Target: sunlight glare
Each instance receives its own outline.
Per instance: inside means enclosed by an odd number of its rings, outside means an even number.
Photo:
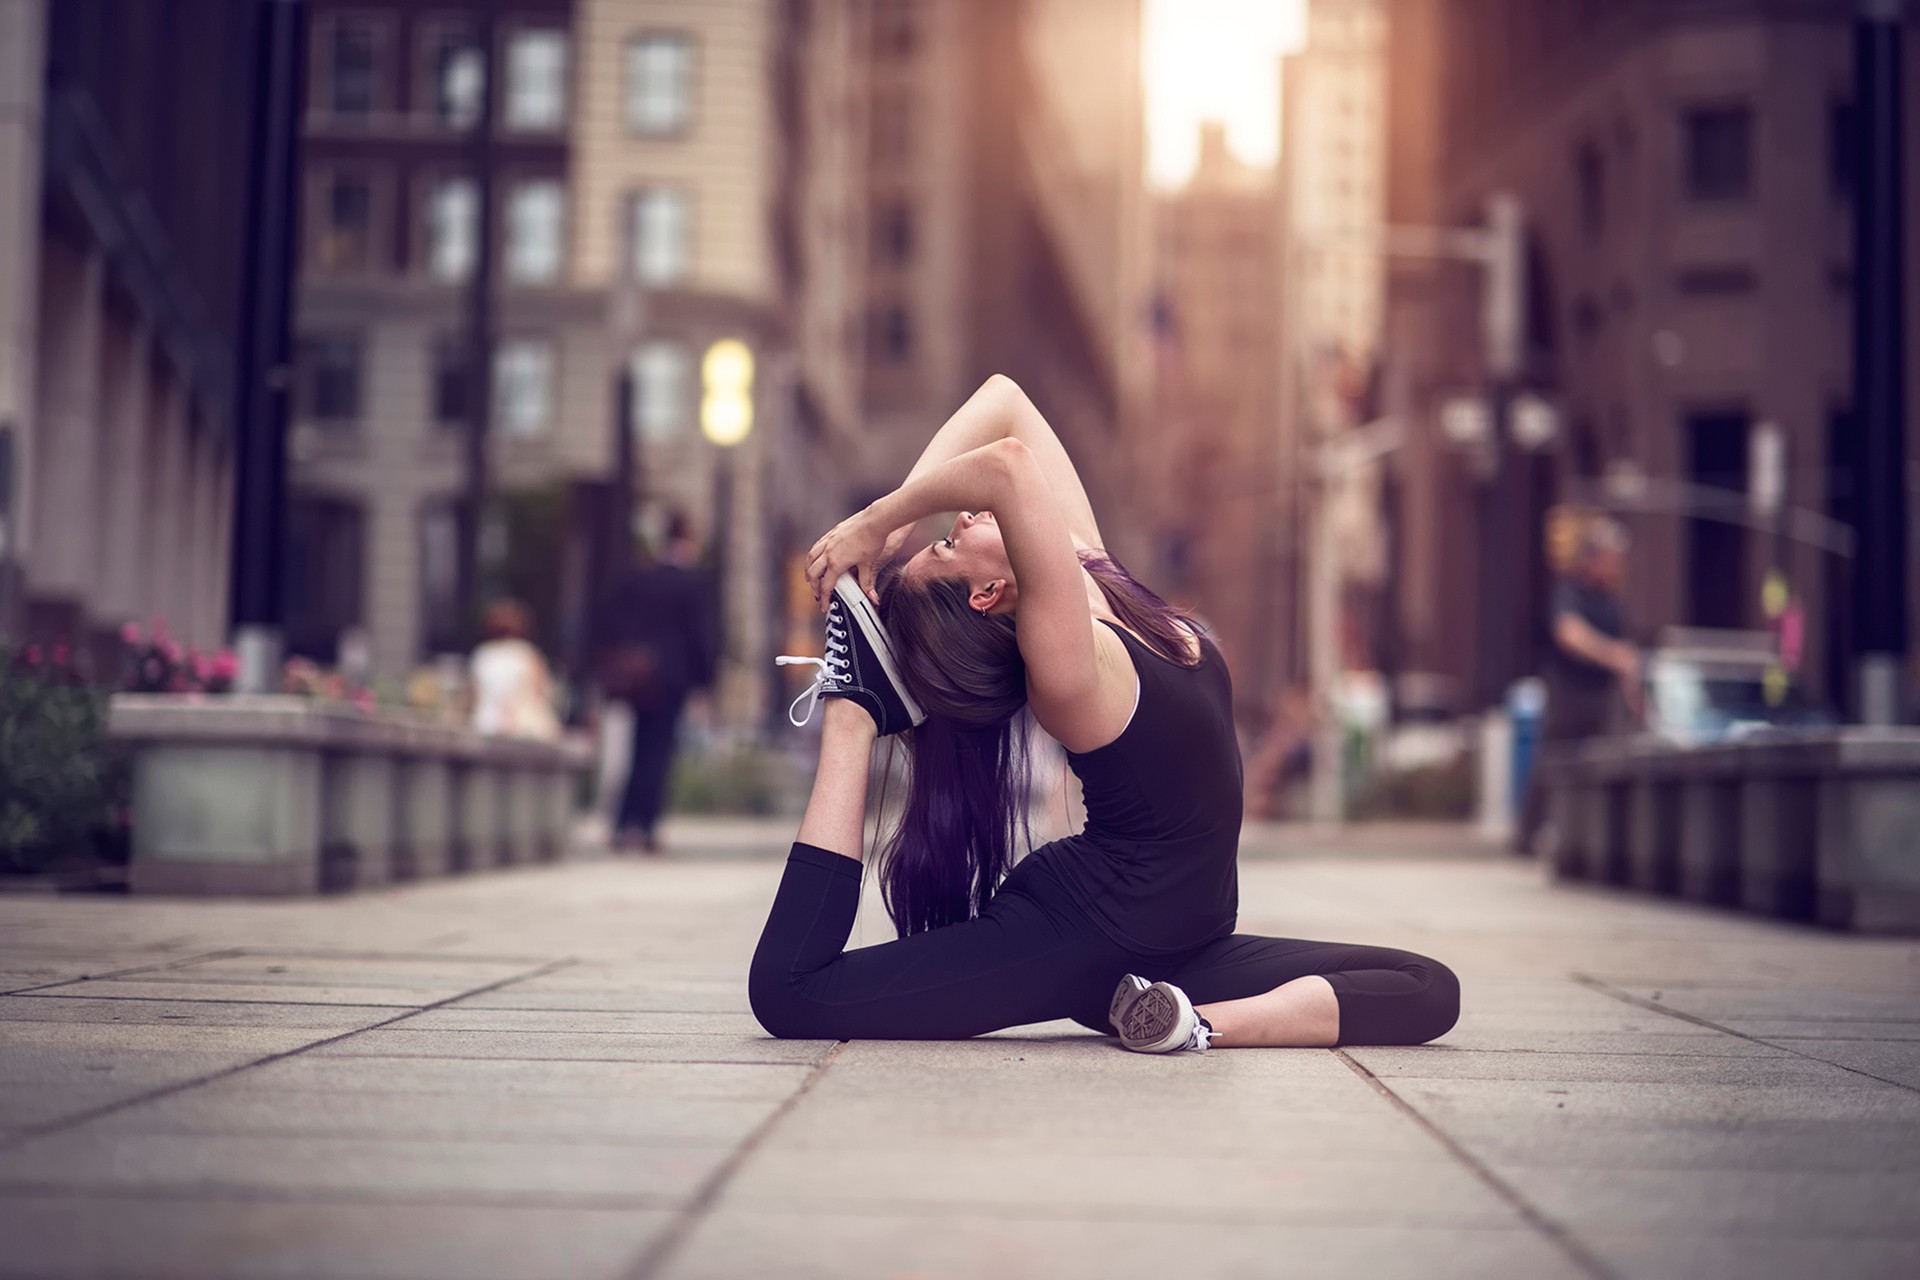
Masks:
[[[1244,163],[1270,165],[1277,159],[1279,144],[1278,58],[1297,49],[1304,38],[1306,0],[1145,0],[1143,61],[1148,115],[1149,180],[1159,188],[1176,188],[1190,176],[1198,157],[1198,131],[1203,120],[1224,121],[1232,150]]]

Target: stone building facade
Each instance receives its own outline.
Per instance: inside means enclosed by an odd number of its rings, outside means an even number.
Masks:
[[[1394,623],[1406,670],[1436,676],[1464,709],[1480,637],[1471,603],[1480,589],[1503,594],[1513,649],[1536,657],[1544,637],[1543,519],[1555,502],[1595,503],[1621,512],[1633,532],[1629,612],[1647,639],[1669,624],[1748,629],[1764,625],[1761,583],[1777,567],[1812,621],[1801,682],[1817,699],[1847,701],[1839,665],[1850,608],[1844,533],[1855,462],[1847,412],[1851,391],[1853,21],[1858,7],[1845,1],[1559,4],[1402,0],[1390,31],[1389,217],[1401,223],[1477,224],[1490,192],[1512,191],[1525,209],[1528,277],[1524,385],[1553,409],[1548,430],[1514,446],[1518,509],[1511,563],[1477,568],[1474,525],[1482,495],[1470,452],[1448,442],[1445,407],[1482,386],[1478,280],[1465,266],[1395,265],[1387,320],[1390,398],[1409,435],[1392,464],[1401,499],[1394,533]],[[1784,441],[1785,509],[1780,528],[1744,520],[1762,433]],[[1908,297],[1920,278],[1920,93],[1906,95]],[[1907,8],[1906,68],[1920,65],[1920,15]],[[1920,388],[1909,379],[1909,435],[1920,425]],[[1906,339],[1920,364],[1920,330],[1910,318]]]
[[[251,93],[248,6],[232,0],[188,0],[165,7],[116,5],[107,0],[0,0],[0,430],[9,436],[11,509],[0,554],[0,630],[45,643],[63,639],[110,662],[122,623],[162,618],[180,642],[209,649],[225,642],[233,475],[233,357],[244,224],[245,132]]]

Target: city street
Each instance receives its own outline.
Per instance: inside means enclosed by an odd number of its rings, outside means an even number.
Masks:
[[[1255,831],[1243,865],[1243,929],[1407,946],[1447,960],[1464,979],[1465,1016],[1429,1048],[1221,1052],[1150,1059],[1062,1023],[957,1044],[780,1042],[764,1037],[745,1004],[745,964],[776,880],[782,828],[735,822],[672,827],[673,856],[502,871],[341,898],[272,902],[5,897],[0,915],[0,1273],[7,1277],[408,1277],[1359,1276],[1886,1277],[1920,1275],[1920,942],[1849,937],[1607,892],[1560,887],[1467,841],[1412,830],[1355,840]],[[856,944],[890,936],[877,912],[864,919]]]

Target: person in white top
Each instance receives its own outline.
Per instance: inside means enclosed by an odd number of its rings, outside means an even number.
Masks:
[[[484,621],[485,640],[472,653],[469,666],[473,705],[473,728],[484,734],[552,741],[559,737],[562,730],[554,710],[551,672],[541,651],[526,638],[530,627],[525,609],[515,601],[499,600],[488,606]]]

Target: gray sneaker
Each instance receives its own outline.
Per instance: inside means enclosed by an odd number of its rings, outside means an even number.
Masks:
[[[1206,1050],[1214,1030],[1199,1016],[1183,990],[1165,981],[1151,983],[1135,974],[1123,977],[1110,1004],[1109,1019],[1125,1048],[1138,1053],[1167,1053]]]

